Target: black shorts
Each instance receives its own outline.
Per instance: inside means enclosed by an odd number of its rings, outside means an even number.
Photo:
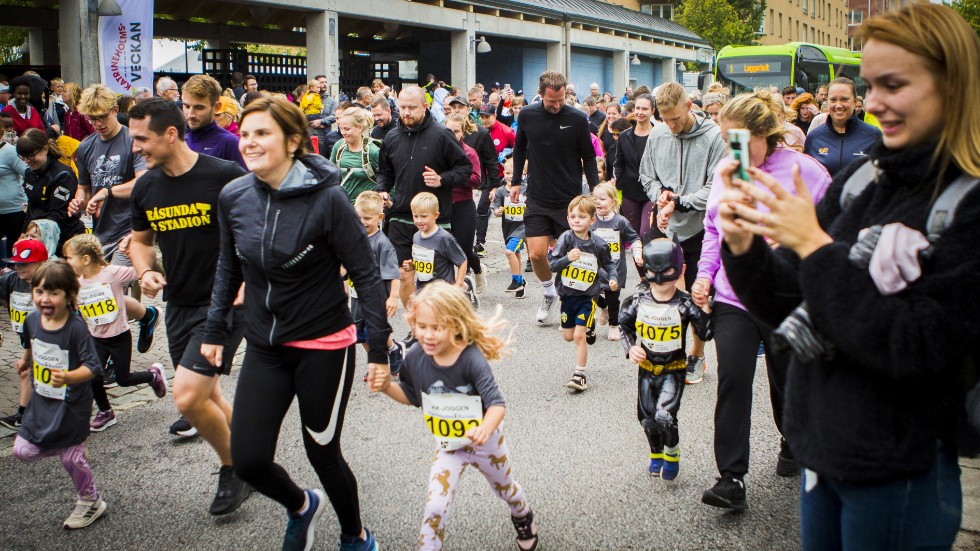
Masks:
[[[698,269],[698,263],[700,259],[703,239],[705,234],[703,229],[702,231],[688,239],[681,242],[680,244],[683,251],[684,259],[686,267],[684,274],[685,283],[687,292],[690,292],[697,275]]]
[[[412,248],[414,236],[418,229],[414,224],[409,224],[394,220],[390,220],[385,225],[385,234],[395,249],[399,267],[406,260],[412,259]]]
[[[594,318],[596,307],[593,297],[585,295],[569,295],[560,297],[561,312],[560,321],[562,329],[574,328],[576,326],[594,327]]]
[[[551,237],[556,238],[569,229],[567,218],[567,208],[562,208],[554,209],[546,207],[527,201],[524,217],[525,232],[527,238],[538,237]]]
[[[208,306],[192,306],[188,307],[168,304],[166,308],[165,319],[170,354],[175,370],[178,366],[206,376],[226,375],[230,373],[232,362],[244,335],[244,308],[233,308],[226,322],[230,330],[228,339],[224,344],[222,367],[217,368],[208,362],[201,353],[200,349],[206,335],[206,326]]]

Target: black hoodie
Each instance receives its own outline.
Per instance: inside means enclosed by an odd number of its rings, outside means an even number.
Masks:
[[[367,236],[340,182],[339,170],[320,155],[305,155],[294,164],[277,191],[251,173],[229,183],[219,195],[218,214],[221,232],[221,245],[208,319],[206,343],[221,344],[227,331],[224,322],[240,284],[245,281],[246,337],[249,342],[264,346],[278,346],[291,341],[316,339],[342,330],[353,323],[339,268],[344,266],[355,285],[369,336],[369,362],[387,364],[387,342],[391,329],[387,321],[385,306],[386,296],[378,267],[372,257]]]

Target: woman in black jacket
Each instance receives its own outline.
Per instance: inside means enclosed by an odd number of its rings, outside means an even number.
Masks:
[[[289,516],[283,549],[309,549],[315,521],[327,503],[323,490],[301,490],[273,459],[281,423],[294,398],[298,398],[305,449],[341,524],[341,549],[376,550],[374,538],[361,524],[356,481],[341,453],[340,440],[345,411],[353,380],[356,335],[340,273],[342,264],[357,289],[368,336],[369,371],[388,369],[387,340],[391,330],[387,322],[383,285],[364,229],[340,183],[339,170],[323,157],[308,153],[308,123],[299,108],[282,99],[262,99],[249,104],[242,113],[240,150],[251,173],[228,184],[220,193],[218,213],[221,230],[221,247],[202,355],[219,366],[225,318],[241,284],[245,283],[246,352],[236,392],[231,433],[232,460],[239,478],[286,507]]]
[[[649,230],[652,205],[639,180],[639,168],[649,135],[653,129],[653,100],[650,95],[644,94],[636,98],[635,108],[636,126],[620,133],[616,150],[615,167],[614,167],[616,186],[622,193],[621,212],[636,232],[643,238]]]
[[[925,3],[870,19],[857,31],[864,44],[861,73],[869,88],[865,107],[882,122],[883,139],[869,150],[874,169],[857,162],[839,173],[815,210],[797,171],[794,195],[757,169],[749,172],[763,187],[730,180],[734,165],[724,167],[729,187],[718,212],[725,231],[723,261],[732,286],[749,311],[776,326],[804,300],[810,320],[793,313],[793,331],[785,321],[781,329],[793,352],[786,389],[783,430],[792,452],[806,470],[801,491],[801,537],[803,549],[864,549],[951,548],[959,530],[962,504],[956,433],[964,418],[964,364],[980,334],[980,257],[975,253],[980,234],[980,185],[962,197],[951,224],[937,237],[926,225],[933,201],[956,181],[975,181],[980,175],[980,107],[969,98],[980,83],[980,40],[964,20],[948,7]],[[826,351],[813,355],[813,340],[798,337],[811,332],[826,340]],[[845,184],[851,176],[868,187],[852,194]],[[756,200],[771,208],[767,215],[748,204]],[[774,249],[766,245],[763,235],[780,246]]]
[[[27,211],[24,221],[24,230],[33,220],[46,219],[56,222],[60,231],[56,251],[48,251],[51,256],[60,255],[61,247],[68,239],[84,232],[84,225],[78,217],[68,217],[67,206],[74,196],[78,185],[77,178],[70,168],[59,160],[64,157],[54,141],[48,139],[44,132],[36,129],[30,129],[17,141],[17,152],[25,161],[29,169],[25,174],[24,187],[27,198]]]

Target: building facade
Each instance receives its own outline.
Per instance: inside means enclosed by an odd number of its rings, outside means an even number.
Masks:
[[[854,36],[856,30],[862,25],[864,20],[884,13],[893,9],[897,9],[911,3],[922,2],[928,2],[928,0],[849,0],[848,23],[847,33],[848,39],[848,46],[851,51],[862,51],[863,45],[860,40]]]

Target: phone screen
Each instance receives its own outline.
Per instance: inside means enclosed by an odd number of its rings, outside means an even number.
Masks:
[[[737,173],[737,177],[747,182],[752,181],[746,170],[751,165],[750,161],[749,148],[750,132],[745,129],[732,129],[728,131],[728,153],[732,159],[739,161],[740,165]]]

